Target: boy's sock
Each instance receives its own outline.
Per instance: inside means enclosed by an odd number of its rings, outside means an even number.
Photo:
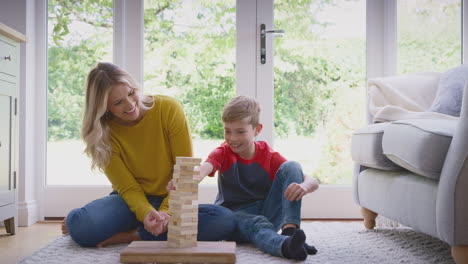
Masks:
[[[304,243],[304,247],[309,255],[313,255],[317,253],[317,249],[313,246],[311,246],[306,243]],[[293,234],[296,229],[297,228],[292,227],[288,227],[288,228],[283,229],[281,235],[290,236]]]
[[[301,260],[301,261],[306,259],[307,257],[307,253],[304,247],[304,244],[306,237],[302,229],[295,229],[295,232],[290,236],[285,239],[282,245],[282,253],[284,257],[288,259]]]

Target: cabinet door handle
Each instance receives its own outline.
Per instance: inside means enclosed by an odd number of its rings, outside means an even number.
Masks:
[[[1,145],[1,140],[0,143],[0,148],[2,144]]]
[[[4,60],[6,61],[7,60],[11,61],[11,55],[7,55],[9,56],[4,56]]]

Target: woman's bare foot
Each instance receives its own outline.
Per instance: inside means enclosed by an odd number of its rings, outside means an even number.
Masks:
[[[66,224],[66,218],[64,218],[61,224],[61,230],[63,235],[67,235],[68,233],[68,232]]]
[[[117,233],[112,236],[106,240],[98,244],[97,247],[103,247],[108,245],[119,244],[126,244],[130,243],[133,241],[141,240],[136,230],[129,230],[131,231]]]

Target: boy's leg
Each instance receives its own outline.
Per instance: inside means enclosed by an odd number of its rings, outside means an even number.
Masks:
[[[273,224],[277,230],[281,229],[288,224],[292,224],[296,226],[283,229],[281,235],[292,236],[296,230],[296,228],[300,228],[300,223],[301,201],[290,202],[285,198],[284,193],[289,185],[294,182],[299,183],[303,183],[303,173],[300,164],[294,161],[287,161],[281,165],[276,175],[268,196],[264,204],[263,213]],[[305,248],[308,254],[316,254],[317,252],[316,248],[305,243]]]
[[[209,204],[199,204],[198,221],[198,230],[197,241],[211,241],[230,240],[236,226],[235,223],[235,218],[233,212],[230,210],[221,206]],[[139,226],[138,230],[141,240],[162,241],[167,240],[167,232],[163,233],[158,236],[154,236],[145,230],[143,226]]]
[[[241,212],[235,212],[237,224],[234,239],[237,242],[252,242],[261,250],[275,256],[288,258],[289,259],[304,260],[307,258],[307,254],[304,248],[305,236],[302,230],[290,237],[280,235],[275,231],[275,227],[273,225],[266,217],[259,215],[248,214]]]
[[[268,218],[277,230],[278,230],[287,224],[293,224],[300,228],[301,208],[301,200],[290,202],[285,198],[284,194],[288,186],[292,183],[303,183],[303,173],[300,164],[294,161],[287,161],[281,165],[276,174],[272,186],[264,203],[262,214]]]
[[[69,213],[66,219],[66,226],[71,237],[78,245],[86,247],[93,247],[117,233],[136,229],[141,224],[136,218],[135,214],[129,210],[127,205],[120,195],[116,194],[111,194],[111,195],[93,201],[81,208],[76,208]]]

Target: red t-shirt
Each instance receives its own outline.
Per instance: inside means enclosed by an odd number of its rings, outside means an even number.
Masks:
[[[248,160],[242,158],[231,150],[227,143],[222,143],[219,147],[212,151],[206,161],[211,163],[214,168],[212,172],[209,176],[213,176],[216,171],[219,171],[218,186],[218,194],[215,203],[234,210],[250,203],[260,200],[266,199],[276,174],[279,168],[286,160],[283,156],[271,149],[266,142],[262,141],[255,142],[255,154],[253,158]]]

